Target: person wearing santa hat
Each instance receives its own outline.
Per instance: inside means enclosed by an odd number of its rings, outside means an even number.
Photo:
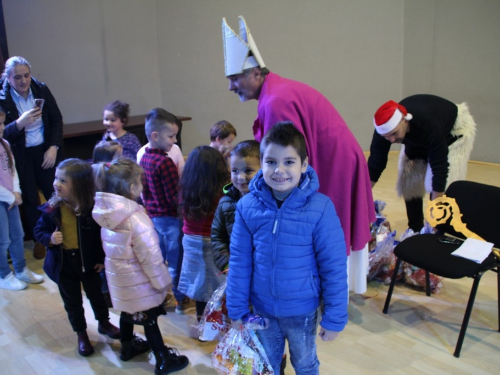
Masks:
[[[434,95],[420,94],[408,97],[397,103],[391,100],[385,103],[376,111],[373,121],[375,129],[371,144],[368,165],[372,188],[376,184],[387,164],[388,153],[392,143],[402,144],[400,154],[397,185],[398,195],[404,197],[408,218],[408,227],[417,233],[424,225],[423,206],[423,198],[427,190],[432,200],[443,195],[446,189],[453,181],[465,179],[468,161],[472,149],[476,131],[476,126],[466,103],[458,104]]]
[[[225,74],[229,81],[229,90],[238,95],[240,101],[258,100],[258,114],[253,126],[253,133],[256,140],[260,142],[269,129],[281,121],[291,121],[298,130],[305,136],[309,162],[318,174],[320,183],[319,191],[329,197],[333,201],[344,232],[348,257],[349,288],[357,293],[366,293],[366,274],[368,262],[367,251],[363,251],[371,237],[369,229],[371,224],[375,219],[374,207],[366,160],[359,144],[341,116],[325,96],[313,88],[303,83],[281,77],[267,69],[244,19],[241,15],[239,21],[239,35],[230,28],[224,18],[222,22]]]

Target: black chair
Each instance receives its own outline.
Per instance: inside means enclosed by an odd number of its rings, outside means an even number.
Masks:
[[[417,235],[408,238],[396,246],[394,252],[397,258],[394,272],[388,292],[383,312],[387,314],[398,271],[402,261],[407,262],[426,271],[426,294],[430,296],[429,272],[446,278],[457,279],[470,277],[474,279],[454,355],[458,359],[461,350],[480,280],[485,272],[491,270],[497,273],[498,315],[500,324],[500,268],[499,253],[496,249],[480,264],[467,259],[451,255],[461,244],[443,243],[444,233],[463,239],[470,237],[472,232],[489,242],[493,243],[495,248],[500,248],[500,188],[488,185],[467,181],[456,181],[449,186],[445,193],[446,197],[454,198],[457,204],[453,207],[444,205],[442,213],[434,207],[434,213],[445,215],[444,211],[448,210],[450,216],[436,227],[438,233]],[[457,220],[465,223],[466,227],[460,234],[457,230]],[[430,212],[428,206],[426,216]],[[460,212],[456,212],[457,205]]]

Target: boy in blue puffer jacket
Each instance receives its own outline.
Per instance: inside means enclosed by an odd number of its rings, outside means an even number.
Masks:
[[[326,196],[318,192],[319,184],[317,173],[308,165],[305,138],[289,121],[276,124],[267,134],[260,144],[262,170],[255,176],[250,185],[250,192],[238,201],[230,246],[229,274],[227,281],[227,304],[229,317],[234,321],[244,318],[250,313],[249,302],[253,307],[253,313],[269,319],[269,329],[256,331],[275,372],[278,373],[287,338],[292,364],[297,374],[319,374],[319,363],[316,352],[315,337],[320,313],[321,317],[319,336],[325,341],[334,340],[346,325],[348,297],[346,257],[344,235],[332,201]],[[317,312],[322,301],[323,312]]]

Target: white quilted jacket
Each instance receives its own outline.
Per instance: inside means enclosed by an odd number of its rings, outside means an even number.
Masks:
[[[95,198],[95,204],[92,215],[98,224],[102,227],[101,232],[104,250],[106,254],[105,265],[107,280],[113,307],[121,311],[132,313],[143,311],[160,305],[166,297],[167,289],[172,283],[168,269],[164,262],[159,245],[159,240],[153,224],[142,206],[131,200],[121,196],[109,193],[97,192]]]

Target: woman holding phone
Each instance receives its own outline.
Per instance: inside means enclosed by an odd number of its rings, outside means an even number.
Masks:
[[[31,66],[26,59],[20,56],[13,56],[6,61],[4,71],[0,80],[0,105],[6,114],[4,137],[10,143],[21,185],[23,204],[27,226],[26,230],[33,234],[33,230],[40,216],[38,190],[41,190],[46,199],[50,198],[53,190],[52,183],[54,179],[56,165],[61,159],[62,153],[58,151],[62,148],[63,136],[63,123],[62,116],[55,99],[46,84],[37,80],[31,76]],[[45,255],[45,248],[40,243],[35,243],[33,256],[37,259],[43,259]]]

